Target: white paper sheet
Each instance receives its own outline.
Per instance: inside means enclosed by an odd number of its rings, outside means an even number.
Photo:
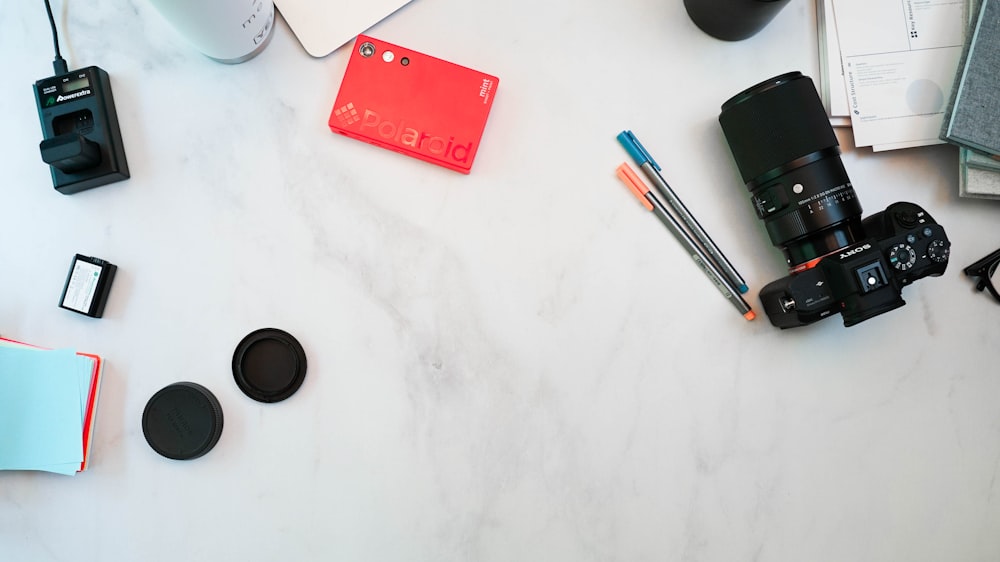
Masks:
[[[837,28],[832,0],[819,0],[818,4],[820,8],[819,17],[820,32],[820,63],[823,81],[823,97],[833,126],[850,126],[850,115]]]
[[[858,147],[876,145],[880,149],[938,144],[943,117],[958,65],[967,28],[967,8],[964,0],[833,0],[855,142]]]

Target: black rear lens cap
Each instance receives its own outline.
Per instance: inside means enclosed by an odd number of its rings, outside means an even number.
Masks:
[[[295,338],[286,332],[273,328],[266,328],[252,332],[241,341],[235,350],[232,365],[235,380],[240,389],[249,397],[260,402],[271,403],[284,400],[296,392],[303,382],[306,372],[306,358],[303,348]]]
[[[142,415],[142,428],[145,438],[152,449],[164,457],[177,460],[189,460],[197,458],[205,454],[215,446],[221,435],[223,427],[223,415],[221,407],[215,396],[203,386],[190,382],[178,382],[170,385],[155,393],[148,402]]]

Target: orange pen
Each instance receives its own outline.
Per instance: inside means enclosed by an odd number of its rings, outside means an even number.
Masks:
[[[713,283],[726,299],[730,301],[747,320],[754,320],[755,314],[751,308],[738,292],[708,258],[703,251],[687,233],[627,163],[622,163],[616,170],[617,175],[646,209],[654,213],[673,235],[704,273]]]

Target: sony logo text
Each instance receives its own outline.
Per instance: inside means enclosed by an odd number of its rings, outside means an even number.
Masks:
[[[857,247],[845,252],[840,254],[840,259],[846,259],[854,255],[864,251],[872,248],[871,244],[866,243],[864,245]]]

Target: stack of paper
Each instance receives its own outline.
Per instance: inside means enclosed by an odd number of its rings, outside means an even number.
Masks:
[[[102,371],[101,357],[66,350],[45,350],[0,337],[0,470],[38,470],[70,475],[87,469]]]
[[[819,42],[820,90],[821,97],[833,127],[850,127],[851,123],[838,35],[832,0],[817,0],[817,17]]]
[[[968,6],[966,1],[944,0],[826,0],[832,3],[843,71],[845,93],[857,147],[872,146],[876,151],[942,143],[939,135],[968,29]]]

